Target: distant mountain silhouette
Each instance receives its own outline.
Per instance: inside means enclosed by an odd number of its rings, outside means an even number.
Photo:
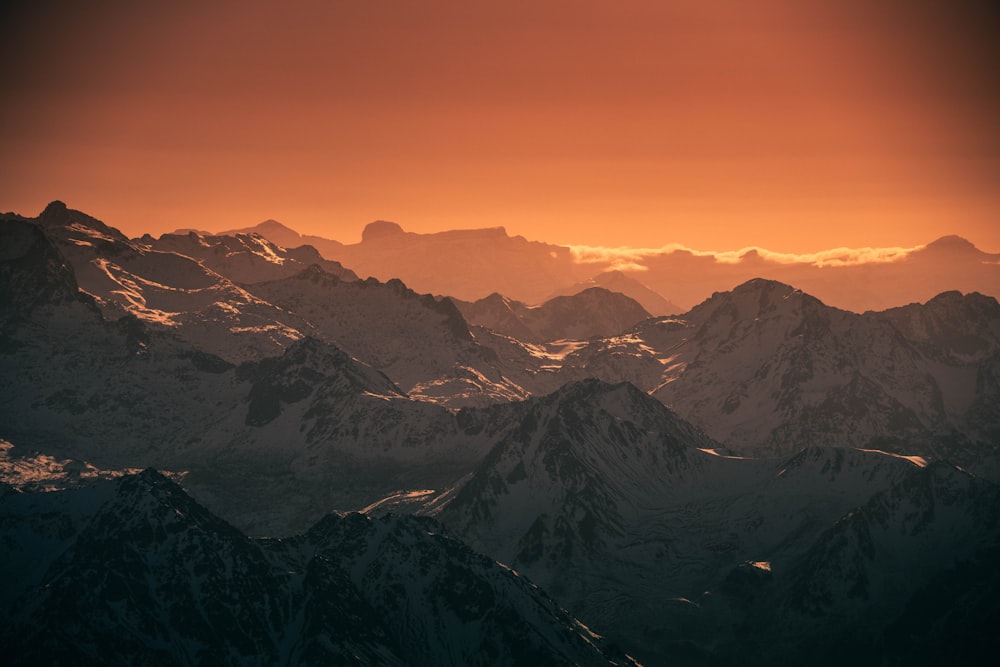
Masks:
[[[758,276],[795,285],[833,306],[856,312],[880,310],[905,303],[923,302],[946,290],[1000,295],[1000,254],[985,253],[963,237],[946,236],[910,251],[895,251],[895,261],[860,261],[821,265],[809,261],[779,262],[766,251],[748,250],[735,259],[680,248],[633,257],[628,268],[621,268],[612,258],[583,261],[568,247],[528,240],[521,236],[510,236],[503,227],[446,231],[426,234],[407,232],[397,223],[379,220],[366,226],[360,243],[346,244],[316,236],[303,235],[271,219],[254,227],[227,231],[222,234],[257,233],[283,247],[307,244],[315,247],[326,259],[338,261],[361,276],[372,276],[384,281],[397,277],[417,292],[450,295],[466,301],[475,301],[496,292],[527,304],[539,304],[556,295],[574,294],[593,285],[628,294],[654,315],[684,311],[713,294]]]
[[[638,302],[646,311],[655,316],[662,316],[682,312],[683,309],[668,300],[636,279],[627,275],[620,270],[614,270],[601,273],[587,280],[556,291],[552,296],[571,296],[593,287],[597,287],[628,296]]]

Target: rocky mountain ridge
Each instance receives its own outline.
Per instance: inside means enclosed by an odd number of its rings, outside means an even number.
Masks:
[[[78,643],[94,656],[128,617],[142,620],[121,645],[135,660],[252,662],[252,654],[306,661],[357,655],[367,662],[399,664],[401,643],[430,662],[468,662],[473,655],[529,660],[507,644],[509,625],[479,615],[470,634],[435,633],[471,613],[462,600],[491,600],[482,585],[462,577],[440,579],[455,566],[424,542],[443,532],[530,576],[582,621],[608,635],[647,665],[888,660],[942,656],[954,632],[971,646],[993,646],[973,633],[996,615],[997,491],[994,483],[1000,434],[1000,307],[992,296],[946,292],[928,302],[861,314],[837,309],[789,285],[757,278],[715,295],[685,313],[643,320],[622,332],[586,339],[531,342],[468,322],[448,298],[417,294],[400,281],[360,280],[330,264],[297,265],[295,254],[255,236],[168,238],[201,258],[158,249],[54,203],[40,221],[5,215],[0,226],[0,512],[4,561],[29,587],[56,575],[17,622],[51,629],[86,605],[101,610]],[[165,483],[152,483],[159,505],[137,492],[88,531],[115,487],[150,465],[168,471],[205,510],[190,507]],[[164,567],[166,556],[144,564],[142,554],[198,553],[205,550],[233,557],[224,576]],[[50,659],[69,649],[37,632],[16,631],[17,656]],[[220,647],[197,625],[198,617],[239,620],[231,647]],[[283,607],[268,602],[267,591],[285,586],[268,567],[317,577],[285,590]],[[373,226],[365,243],[405,246],[408,233],[390,223]],[[295,332],[282,340],[248,324],[243,308]],[[187,616],[141,591],[151,583],[177,592]],[[400,616],[400,595],[422,601],[430,589],[438,600]],[[403,565],[410,550],[428,554],[426,577]],[[113,545],[164,533],[170,540],[116,552]],[[363,509],[372,519],[321,518],[331,509]],[[434,516],[441,525],[385,516],[388,512]],[[107,560],[124,574],[93,581]],[[11,585],[5,606],[28,590]],[[476,234],[455,234],[455,243],[478,242]],[[262,278],[241,284],[225,271]],[[210,593],[230,606],[197,603]],[[867,618],[868,629],[843,620]]]
[[[634,665],[633,661],[558,608],[544,593],[508,569],[439,534],[435,523],[404,516],[372,520],[360,515],[329,515],[302,535],[282,540],[251,540],[198,505],[175,484],[151,469],[76,491],[6,494],[3,504],[3,563],[20,565],[7,577],[0,633],[12,664],[38,664],[69,659],[75,664],[223,664],[520,665],[541,664]]]

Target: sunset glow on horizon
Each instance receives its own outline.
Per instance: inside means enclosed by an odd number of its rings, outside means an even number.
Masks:
[[[412,232],[503,226],[510,234],[557,244],[601,248],[677,246],[715,252],[766,249],[777,259],[845,248],[907,250],[956,233],[987,252],[1000,252],[1000,93],[996,71],[998,16],[991,3],[969,0],[946,3],[894,0],[808,3],[774,0],[757,3],[638,0],[584,5],[566,2],[243,2],[144,4],[43,2],[1,12],[8,34],[0,47],[5,104],[0,109],[0,209],[34,216],[56,198],[134,236],[190,228],[219,231],[276,219],[299,232],[354,243],[371,220],[390,219]]]

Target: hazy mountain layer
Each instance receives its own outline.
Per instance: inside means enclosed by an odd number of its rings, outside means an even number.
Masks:
[[[646,311],[655,316],[662,316],[682,312],[683,309],[649,288],[633,277],[629,277],[619,270],[611,270],[596,275],[588,280],[558,289],[552,296],[571,296],[577,294],[586,289],[597,287],[622,294],[631,298],[638,302]]]
[[[670,313],[689,309],[714,293],[758,277],[795,285],[833,306],[857,312],[880,310],[913,302],[923,302],[944,291],[979,292],[1000,298],[1000,255],[982,252],[967,240],[954,236],[944,237],[921,247],[907,250],[841,249],[795,258],[753,249],[738,253],[697,252],[681,249],[648,250],[571,248],[508,236],[503,228],[466,230],[423,234],[406,232],[396,223],[376,222],[366,228],[361,244],[342,244],[300,235],[272,221],[239,232],[256,232],[283,245],[298,239],[315,247],[327,258],[339,261],[362,275],[372,275],[384,281],[396,277],[419,292],[446,294],[472,302],[495,292],[529,304],[538,304],[557,294],[580,285],[609,270],[618,270],[654,293],[680,306]],[[643,304],[650,312],[660,315],[655,306]],[[626,293],[642,302],[636,292],[621,290]]]
[[[456,300],[456,305],[469,323],[487,328],[525,342],[538,343],[561,340],[584,340],[594,337],[616,335],[651,316],[635,299],[598,287],[591,287],[573,295],[553,297],[539,306],[532,307],[520,302],[508,299],[496,293],[472,303]]]

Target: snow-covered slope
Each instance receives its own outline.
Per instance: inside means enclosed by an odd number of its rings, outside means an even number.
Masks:
[[[325,343],[305,337],[279,356],[236,366],[128,315],[114,322],[105,321],[94,301],[76,290],[71,269],[31,223],[16,223],[35,249],[0,263],[8,307],[2,312],[0,356],[0,438],[47,457],[87,461],[99,468],[155,467],[189,473],[186,483],[207,503],[247,530],[280,534],[305,527],[330,507],[362,507],[398,488],[442,488],[465,474],[489,446],[492,427],[429,403],[410,400],[383,374]]]
[[[488,403],[523,398],[528,392],[508,377],[497,355],[474,338],[461,314],[449,299],[437,300],[428,295],[418,295],[398,280],[382,283],[372,278],[362,281],[345,281],[314,266],[292,277],[257,284],[250,287],[256,295],[304,318],[319,336],[383,371],[413,397],[454,406]],[[525,369],[520,368],[510,374],[524,375]]]
[[[219,236],[235,236],[239,234],[257,234],[284,248],[295,249],[305,246],[310,246],[314,248],[326,258],[336,258],[345,245],[338,241],[314,235],[302,234],[273,219],[269,219],[251,227],[241,228],[217,232]],[[186,234],[193,231],[204,236],[213,235],[208,232],[186,229],[174,231],[174,234]]]
[[[1,436],[20,446],[51,457],[86,460],[101,468],[139,467],[154,464],[165,469],[188,472],[184,483],[204,502],[245,529],[260,534],[284,534],[302,528],[327,509],[361,507],[399,488],[443,488],[467,473],[489,445],[491,428],[432,404],[410,400],[384,376],[333,347],[309,338],[292,345],[281,357],[235,366],[144,330],[134,319],[132,331],[96,320],[88,327],[75,322],[74,343],[85,343],[84,351],[52,337],[59,321],[48,319],[21,327],[9,352],[0,355],[0,368],[6,381],[0,394]]]
[[[529,310],[499,297],[484,300],[489,322],[499,332],[471,329],[447,299],[421,298],[397,281],[352,281],[311,269],[286,278],[255,284],[252,294],[183,255],[153,251],[92,219],[54,202],[38,220],[74,266],[78,280],[110,317],[127,311],[162,330],[173,331],[201,349],[233,362],[275,355],[306,334],[319,337],[383,371],[413,397],[454,407],[518,399],[551,391],[561,383],[590,377],[635,383],[722,442],[746,452],[787,455],[807,443],[892,449],[904,443],[928,456],[949,458],[982,471],[999,470],[1000,402],[1000,309],[992,297],[947,293],[925,304],[860,315],[832,308],[787,285],[757,279],[715,296],[683,315],[648,320],[621,334],[571,347],[519,340],[586,334],[613,327],[593,310],[567,301],[569,313],[553,314],[547,306]],[[297,260],[257,236],[205,237],[172,237],[206,253],[286,272]],[[414,240],[388,223],[370,228],[365,242],[388,248]],[[597,311],[605,313],[606,299],[598,298]],[[612,317],[616,327],[632,317]],[[455,243],[473,242],[457,233]]]
[[[919,346],[927,356],[949,364],[957,364],[982,361],[1000,351],[1000,314],[996,299],[976,293],[964,295],[956,291],[948,291],[940,294],[924,304],[912,304],[866,315],[871,319],[888,321],[908,340]]]
[[[17,447],[12,443],[0,438],[0,483],[8,486],[12,489],[36,491],[51,491],[72,488],[90,484],[97,480],[110,479],[140,472],[139,468],[114,470],[102,469],[88,462],[74,459],[62,459]],[[180,479],[181,475],[173,475]]]
[[[1000,307],[994,299],[977,295],[945,295],[925,305],[861,315],[828,307],[816,299],[782,283],[754,280],[711,298],[682,316],[652,319],[619,336],[592,342],[565,358],[562,371],[566,379],[585,376],[632,381],[719,440],[745,453],[788,455],[805,444],[890,448],[904,448],[931,456],[958,456],[965,466],[991,450],[989,435],[997,426],[989,397],[997,396],[996,331],[1000,324]],[[945,302],[955,306],[942,314]]]
[[[591,381],[568,386],[544,399],[531,399],[517,416],[520,425],[507,432],[469,480],[446,501],[428,508],[453,534],[517,569],[549,590],[578,617],[627,643],[644,664],[670,664],[689,650],[705,664],[737,655],[734,648],[744,638],[733,629],[748,621],[743,578],[768,580],[798,567],[807,579],[810,553],[823,553],[829,532],[845,517],[888,493],[926,477],[924,459],[856,449],[810,447],[786,459],[747,459],[724,455],[718,445],[630,385],[611,386]],[[913,556],[924,568],[909,588],[879,590],[877,599],[901,606],[931,574],[945,567],[944,561]],[[992,485],[983,482],[965,494],[980,507],[989,507]],[[939,535],[937,548],[947,550],[950,540],[964,537]],[[874,567],[890,577],[893,564],[887,559]],[[951,470],[946,474],[969,477],[944,464],[934,464],[934,470]],[[788,645],[770,654],[779,663],[787,655]],[[900,518],[898,530],[909,530],[910,523]],[[970,529],[980,517],[966,522]]]
[[[256,235],[225,236],[165,235],[158,241],[148,238],[132,241],[97,220],[54,201],[37,220],[5,219],[4,228],[35,223],[43,231],[38,240],[70,265],[81,290],[91,295],[106,317],[112,320],[129,313],[156,330],[173,333],[202,350],[236,364],[279,354],[293,342],[310,335],[330,341],[385,372],[414,397],[455,407],[520,399],[535,390],[532,380],[545,358],[522,352],[516,365],[505,365],[493,350],[478,342],[450,300],[418,295],[397,280],[381,283],[375,279],[361,280],[335,262],[322,261],[309,246],[287,251]],[[245,282],[242,288],[223,274]],[[11,243],[12,252],[25,245]]]
[[[249,284],[282,278],[297,274],[314,264],[343,280],[357,280],[357,275],[337,262],[326,260],[311,246],[303,245],[289,249],[276,245],[259,234],[207,235],[190,232],[186,234],[165,234],[156,239],[147,234],[136,242],[152,250],[175,253],[196,259],[208,268],[238,284]]]
[[[590,287],[572,295],[555,297],[538,306],[533,307],[506,298],[496,293],[474,302],[455,301],[467,321],[474,325],[482,326],[529,343],[542,343],[558,340],[585,340],[592,337],[615,335],[650,317],[649,313],[636,301],[628,296],[599,287]]]
[[[131,490],[122,474],[149,466],[172,471],[199,503],[250,534],[301,534],[330,508],[430,513],[445,522],[449,533],[532,577],[585,621],[637,650],[648,664],[815,660],[796,651],[794,638],[824,632],[893,646],[880,655],[914,657],[903,645],[909,622],[923,628],[928,656],[941,647],[968,605],[987,619],[996,613],[984,596],[999,589],[995,568],[997,492],[983,477],[1000,471],[1000,305],[992,297],[946,293],[926,303],[861,315],[835,309],[784,284],[755,279],[675,317],[649,319],[611,337],[537,344],[468,324],[448,298],[417,295],[398,281],[346,280],[317,266],[286,275],[298,258],[256,237],[181,237],[198,260],[127,239],[93,219],[54,203],[37,221],[4,215],[0,225],[0,445],[3,558],[17,581],[2,592],[5,608],[24,593],[23,622],[51,629],[85,606],[100,610],[78,643],[87,656],[109,644],[115,627],[136,661],[178,660],[176,650],[214,662],[244,662],[236,654],[291,657],[293,662],[413,660],[461,663],[481,654],[490,662],[572,662],[552,633],[479,612],[511,599],[502,568],[466,578],[483,560],[468,554],[439,558],[439,529],[412,519],[329,518],[304,536],[284,540],[250,541],[144,473],[158,504]],[[389,223],[367,229],[364,245],[402,253],[413,239]],[[248,589],[280,587],[293,580],[282,606],[245,596]],[[210,267],[210,259],[235,275],[279,277],[242,288]],[[216,561],[187,568],[202,529]],[[116,551],[114,545],[149,535],[177,540]],[[839,618],[869,618],[877,633],[865,636]],[[180,613],[148,591],[180,590]],[[456,249],[476,247],[482,234],[448,235]],[[177,616],[182,627],[168,636],[145,631]],[[34,656],[54,660],[67,645],[54,640]],[[511,628],[538,641],[525,643],[510,647]],[[234,639],[223,648],[212,641],[232,629]],[[68,489],[42,497],[20,489]],[[927,598],[948,601],[927,614]],[[254,325],[266,319],[288,335]],[[545,616],[518,606],[525,619]],[[221,562],[225,575],[205,574]]]
[[[535,665],[539,664],[632,665],[632,661],[578,623],[541,592],[508,569],[439,534],[433,521],[402,517],[371,520],[359,515],[328,516],[303,536],[282,540],[251,540],[194,502],[175,484],[151,469],[79,490],[48,493],[5,493],[0,500],[3,563],[18,565],[4,571],[1,639],[7,664],[202,664]]]
[[[288,314],[254,296],[191,258],[170,252],[159,252],[127,239],[118,231],[83,213],[69,209],[61,202],[53,202],[34,221],[72,267],[79,287],[92,296],[108,318],[115,319],[125,314],[131,314],[156,328],[173,332],[207,351],[234,362],[277,353],[304,334],[286,323]]]

